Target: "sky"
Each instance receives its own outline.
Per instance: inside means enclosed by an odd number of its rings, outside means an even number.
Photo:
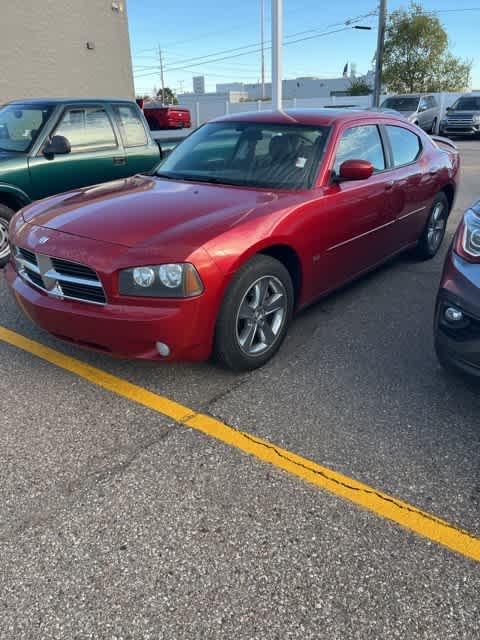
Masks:
[[[165,86],[170,86],[177,92],[192,91],[192,76],[205,75],[206,91],[214,91],[216,83],[237,82],[251,83],[260,81],[260,12],[261,0],[220,1],[216,0],[165,2],[157,0],[128,0],[127,4],[135,83],[137,94],[151,94],[153,87],[160,87],[159,46],[162,50]],[[283,77],[313,76],[325,78],[341,76],[345,63],[356,64],[357,76],[365,73],[371,68],[377,37],[377,17],[369,14],[377,10],[378,0],[344,0],[338,3],[321,0],[283,0],[284,22]],[[451,51],[457,56],[473,60],[472,87],[480,90],[480,48],[478,44],[478,26],[480,18],[480,0],[423,0],[422,4],[425,10],[436,11],[449,37]],[[270,40],[271,25],[270,16],[271,0],[265,0],[265,39]],[[408,5],[408,0],[387,0],[388,11]],[[373,27],[371,31],[354,29],[344,23],[357,18],[356,24]],[[270,51],[265,49],[266,81],[270,81]]]

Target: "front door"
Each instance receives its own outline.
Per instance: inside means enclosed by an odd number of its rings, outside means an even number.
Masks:
[[[123,177],[126,160],[124,150],[116,135],[110,119],[104,107],[100,106],[72,106],[65,109],[57,125],[51,135],[61,135],[69,140],[71,147],[70,153],[49,158],[45,157],[42,148],[36,156],[29,159],[29,167],[34,198],[38,199],[62,192]]]
[[[339,138],[331,174],[332,178],[329,186],[325,189],[318,213],[320,236],[316,239],[318,250],[313,252],[318,255],[316,280],[318,289],[316,295],[335,288],[383,260],[394,251],[394,236],[395,208],[392,199],[393,180],[387,164],[386,156],[378,126],[372,124],[364,124],[345,129]],[[372,177],[366,180],[337,182],[340,166],[345,160],[366,160],[372,163],[374,170]]]

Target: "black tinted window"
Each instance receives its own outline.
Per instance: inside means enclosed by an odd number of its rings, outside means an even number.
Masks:
[[[452,107],[452,109],[462,111],[480,111],[480,96],[476,97],[463,97],[458,100]]]
[[[399,166],[411,163],[416,160],[420,153],[421,149],[421,145],[420,140],[417,135],[402,127],[394,126],[387,126],[386,128],[389,137],[393,155],[393,162],[394,166]]]
[[[375,171],[380,171],[385,169],[385,161],[383,147],[379,132],[377,126],[373,125],[365,125],[348,129],[343,133],[338,146],[334,167],[335,174],[338,174],[340,166],[345,160],[365,160],[370,162],[373,166]]]

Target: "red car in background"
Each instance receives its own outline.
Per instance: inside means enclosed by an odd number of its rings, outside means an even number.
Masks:
[[[191,128],[191,115],[189,109],[183,107],[158,105],[151,102],[143,103],[143,111],[149,127],[152,131],[159,130],[168,129]]]
[[[296,311],[405,250],[414,249],[421,260],[433,257],[440,247],[457,188],[459,157],[454,148],[442,149],[416,126],[385,113],[328,110],[253,113],[226,117],[203,126],[181,143],[161,164],[155,175],[134,177],[57,196],[29,206],[18,213],[11,224],[12,259],[7,268],[7,281],[23,311],[40,326],[62,339],[82,346],[129,357],[159,360],[208,358],[212,353],[224,365],[236,370],[253,369],[267,362],[278,349]]]

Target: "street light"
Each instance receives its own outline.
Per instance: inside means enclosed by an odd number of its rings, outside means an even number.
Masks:
[[[368,26],[358,25],[352,27],[353,29],[364,30],[372,30],[372,27]]]

